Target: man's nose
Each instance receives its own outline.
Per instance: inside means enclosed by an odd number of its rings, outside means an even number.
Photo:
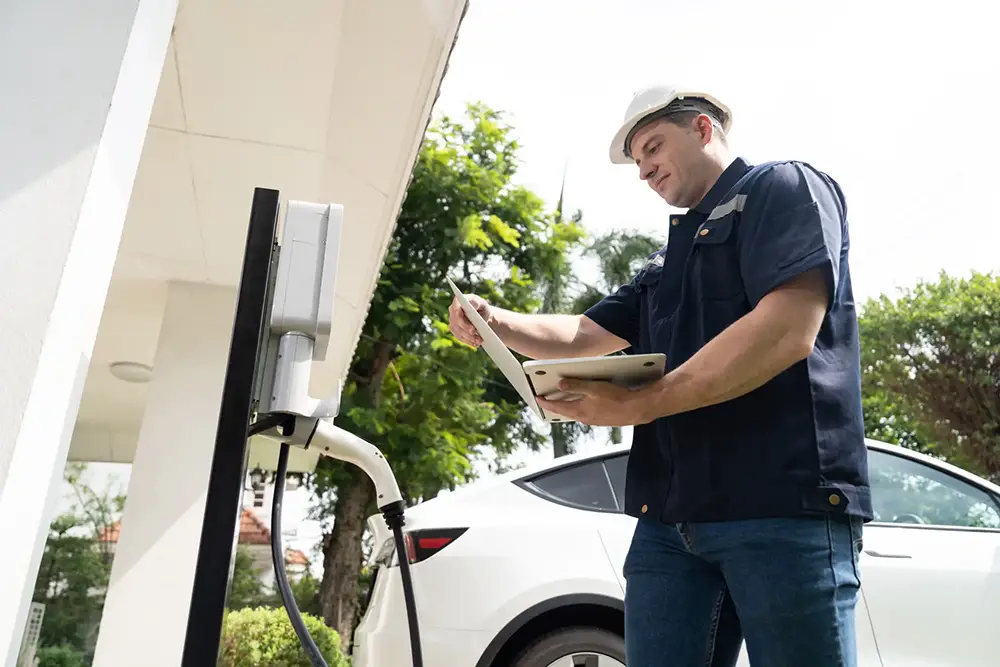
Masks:
[[[640,175],[641,180],[647,181],[655,175],[656,171],[656,166],[651,164],[646,164],[640,161],[639,165]]]

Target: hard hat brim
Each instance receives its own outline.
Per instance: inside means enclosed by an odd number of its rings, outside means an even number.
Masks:
[[[612,164],[634,164],[634,160],[626,152],[625,140],[635,127],[648,117],[661,111],[676,100],[682,98],[701,98],[710,102],[720,109],[725,115],[723,122],[723,131],[728,133],[732,124],[732,114],[729,108],[715,97],[707,93],[685,91],[677,93],[659,104],[645,109],[627,118],[615,134],[609,147],[609,156]]]

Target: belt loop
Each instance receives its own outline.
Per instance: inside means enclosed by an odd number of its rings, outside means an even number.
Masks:
[[[680,522],[676,524],[677,529],[686,548],[689,552],[693,552],[693,548],[690,537],[687,531],[689,526],[688,522]]]

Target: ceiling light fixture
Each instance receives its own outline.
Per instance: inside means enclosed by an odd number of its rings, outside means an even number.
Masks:
[[[153,369],[149,366],[141,363],[130,361],[117,361],[109,364],[110,373],[119,379],[131,383],[148,383],[151,379]]]

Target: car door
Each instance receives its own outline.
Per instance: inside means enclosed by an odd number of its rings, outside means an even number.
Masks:
[[[865,526],[860,560],[863,590],[872,620],[878,649],[885,667],[986,667],[1000,663],[1000,503],[989,489],[927,460],[870,448],[869,463],[876,520]]]
[[[622,569],[635,521],[622,513],[623,503],[624,471],[618,472],[618,460],[623,464],[628,459],[626,453],[596,457],[543,473],[525,481],[525,486],[560,504],[587,511],[584,519],[587,525],[596,529],[605,551],[615,581],[624,596]]]
[[[614,493],[617,510],[616,514],[603,522],[600,529],[601,537],[615,573],[624,594],[625,583],[623,572],[624,561],[630,546],[636,522],[634,518],[624,514],[624,496],[625,476],[628,459],[628,453],[609,455],[603,462],[606,473]]]

